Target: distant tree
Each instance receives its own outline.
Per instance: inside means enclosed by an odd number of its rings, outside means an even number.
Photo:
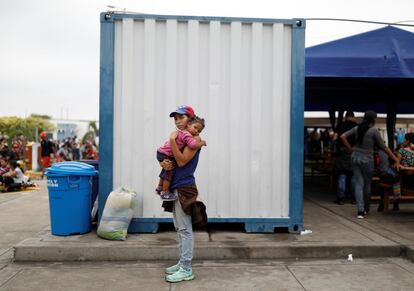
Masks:
[[[91,138],[95,140],[96,137],[99,136],[99,129],[98,129],[96,121],[90,121],[88,126],[88,130],[83,137],[82,140],[83,143],[87,142]]]
[[[45,119],[47,120],[51,120],[52,118],[52,117],[48,115],[34,114],[30,114],[30,117],[37,118]]]
[[[11,117],[0,117],[0,133],[7,136],[10,142],[15,136],[23,135],[26,136],[29,141],[33,141],[37,140],[36,129],[38,134],[42,131],[48,131],[53,129],[54,125],[47,119],[38,117],[31,116],[27,118]]]

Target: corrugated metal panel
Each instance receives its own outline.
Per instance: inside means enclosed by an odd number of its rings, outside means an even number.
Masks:
[[[202,21],[198,20],[164,20],[127,18],[115,21],[114,101],[113,187],[130,186],[142,194],[142,202],[134,217],[170,217],[160,208],[160,200],[154,193],[160,168],[155,158],[156,149],[164,143],[174,129],[174,121],[167,116],[177,105],[186,104],[193,106],[197,114],[206,119],[206,127],[201,136],[209,143],[201,152],[196,178],[201,197],[207,206],[209,217],[268,218],[289,216],[289,174],[291,78],[291,26],[280,23]]]

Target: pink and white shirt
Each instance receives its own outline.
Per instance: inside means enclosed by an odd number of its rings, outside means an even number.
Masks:
[[[187,146],[192,149],[195,149],[196,145],[196,141],[194,138],[188,131],[184,130],[178,130],[178,135],[176,139],[176,143],[180,151],[186,146]],[[158,153],[159,152],[168,156],[172,157],[174,155],[173,154],[170,141],[168,140],[163,146],[158,149]]]

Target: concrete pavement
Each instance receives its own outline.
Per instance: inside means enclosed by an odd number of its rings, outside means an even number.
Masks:
[[[356,257],[362,258],[377,257],[396,257],[410,253],[411,235],[414,239],[414,229],[407,224],[406,228],[399,228],[399,235],[389,233],[395,223],[394,218],[387,214],[373,212],[367,219],[361,221],[356,218],[354,205],[337,206],[330,201],[323,200],[329,195],[320,195],[323,188],[319,190],[310,188],[312,191],[305,193],[304,210],[304,228],[312,230],[312,234],[304,235],[282,233],[260,234],[246,233],[242,231],[224,230],[209,228],[195,233],[195,258],[202,260],[237,259],[303,259],[307,258],[322,259],[334,259],[343,258],[351,253]],[[98,238],[94,232],[84,235],[61,237],[50,235],[50,229],[46,228],[35,235],[15,245],[15,253],[14,257],[16,261],[124,261],[147,260],[175,260],[177,256],[177,243],[175,231],[162,231],[156,234],[129,234],[126,242],[109,241]],[[406,213],[405,218],[409,221],[414,220],[414,205],[407,205],[409,211],[402,210],[401,213]],[[46,195],[38,193],[42,197]]]
[[[197,280],[178,284],[171,284],[164,282],[163,268],[174,263],[177,258],[177,244],[174,231],[163,231],[157,234],[130,234],[126,242],[113,242],[100,239],[93,233],[80,236],[58,237],[50,235],[47,192],[43,181],[41,190],[37,192],[0,194],[0,216],[4,236],[0,236],[0,290],[116,290],[125,289],[156,290],[328,290],[336,289],[341,290],[411,290],[414,285],[414,264],[404,258],[413,258],[414,218],[414,204],[401,205],[401,212],[377,213],[374,205],[369,217],[359,221],[355,216],[355,206],[350,204],[339,206],[332,203],[332,198],[322,187],[305,187],[304,216],[305,229],[312,229],[312,234],[302,236],[284,233],[262,234],[248,234],[241,231],[212,228],[197,232],[194,267]],[[354,261],[349,263],[346,259],[349,253],[353,253]],[[12,246],[15,246],[15,261],[12,260]]]
[[[378,203],[373,202],[371,205],[371,210],[367,217],[361,220],[356,218],[356,206],[351,204],[339,205],[332,203],[334,198],[326,187],[318,185],[309,185],[305,188],[304,195],[309,202],[315,204],[336,216],[347,220],[361,227],[367,231],[373,232],[386,239],[400,245],[403,255],[414,261],[414,203],[400,204],[400,211],[395,211],[391,210],[387,213],[377,212]]]
[[[19,242],[29,237],[33,237],[40,231],[48,227],[49,225],[49,210],[47,193],[45,190],[46,181],[36,181],[36,183],[40,185],[41,190],[24,192],[0,193],[0,223],[1,227],[0,246],[0,263],[8,260],[13,254],[13,247]]]
[[[254,234],[237,231],[227,231],[210,229],[209,231],[196,231],[195,236],[195,257],[199,259],[278,259],[301,258],[344,258],[350,253],[360,257],[378,257],[399,256],[401,251],[399,244],[340,216],[335,215],[329,211],[313,203],[305,202],[305,221],[312,221],[305,227],[312,230],[312,235],[300,235],[283,233],[261,234]],[[15,260],[20,261],[86,261],[165,260],[174,260],[177,256],[177,247],[176,234],[172,231],[160,232],[156,234],[129,234],[126,242],[109,241],[98,238],[94,232],[85,235],[61,237],[51,235],[49,230],[45,230],[15,246]]]
[[[15,263],[0,271],[0,290],[38,291],[75,290],[79,291],[125,290],[210,290],[324,290],[412,290],[414,283],[414,269],[413,264],[401,258],[381,258],[379,259],[363,259],[350,262],[343,260],[303,260],[299,261],[263,260],[236,261],[232,260],[208,261],[194,261],[193,268],[196,278],[192,281],[172,284],[164,281],[163,268],[172,262],[153,263],[142,262],[128,263],[105,262],[63,263],[41,263],[33,264]]]

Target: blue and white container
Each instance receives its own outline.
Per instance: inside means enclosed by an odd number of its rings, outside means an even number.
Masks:
[[[74,234],[83,234],[91,231],[91,211],[92,177],[97,175],[97,172],[93,166],[79,162],[64,162],[54,164],[46,170],[48,192],[49,192],[50,219],[51,225],[51,234],[64,236]]]
[[[206,127],[202,134],[208,145],[201,150],[196,179],[201,198],[206,205],[210,222],[243,222],[247,232],[271,232],[276,227],[288,227],[290,231],[299,232],[302,228],[303,125],[304,103],[304,44],[305,22],[300,19],[284,20],[194,16],[176,16],[111,13],[101,13],[100,113],[100,188],[99,205],[101,210],[105,204],[106,198],[113,189],[123,186],[135,189],[141,200],[134,212],[134,217],[129,230],[135,232],[156,232],[160,222],[171,222],[171,214],[162,211],[160,199],[154,194],[160,168],[155,158],[156,149],[164,143],[175,128],[169,114],[176,106],[184,104],[192,106],[198,115],[206,119]]]

